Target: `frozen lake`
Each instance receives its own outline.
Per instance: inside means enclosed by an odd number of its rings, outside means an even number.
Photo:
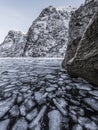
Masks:
[[[0,130],[98,130],[98,89],[93,86],[86,81],[81,78],[74,78],[67,74],[65,72],[62,68],[61,65],[63,58],[50,58],[52,59],[46,58],[1,58],[0,61]]]

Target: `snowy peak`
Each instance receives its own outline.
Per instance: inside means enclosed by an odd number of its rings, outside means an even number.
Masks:
[[[60,7],[56,8],[56,9],[61,16],[65,23],[67,27],[69,26],[69,22],[71,15],[71,14],[77,9],[70,6],[68,7]]]
[[[26,36],[23,34],[21,33],[23,32],[11,30],[8,32],[8,34],[5,39],[3,43],[7,43],[11,42],[15,43],[17,41],[15,40],[20,40],[20,37]]]
[[[64,7],[57,7],[56,10],[59,11],[70,13],[76,10],[78,8],[75,8],[71,6],[65,7],[67,6],[62,6]]]
[[[41,15],[40,13],[39,17],[45,17],[47,14],[47,16],[53,14],[53,13],[57,13],[57,11],[55,7],[51,6],[48,7],[42,10]]]
[[[68,26],[71,15],[71,8],[70,10],[63,8],[64,9],[58,8],[56,8],[52,6],[50,6],[42,10],[41,14],[39,16],[33,23],[29,29],[28,33],[27,34],[27,39],[28,39],[25,50],[25,56],[31,56],[35,57],[44,56],[49,57],[53,56],[57,57],[61,57],[63,56],[66,49],[68,37]]]
[[[48,20],[51,20],[55,19],[53,20],[57,19],[61,19],[61,16],[58,10],[54,7],[52,6],[50,6],[42,10],[41,14],[39,16],[35,21],[38,20],[36,21],[40,20],[38,21],[43,21],[48,22]]]
[[[18,56],[22,56],[24,51],[23,49],[24,49],[26,42],[26,36],[19,31],[15,31],[11,30],[12,31],[9,31],[7,36],[5,37],[4,41],[0,46],[0,56],[4,56],[3,57],[9,56],[13,57],[16,56],[14,57]]]
[[[75,11],[77,9],[70,6],[68,7],[56,7],[50,6],[42,10],[41,15],[40,13],[39,17],[51,16],[50,15],[52,16],[54,14],[55,15],[62,16],[66,18],[69,17],[71,14],[71,12]],[[66,17],[66,16],[67,16],[67,17]]]
[[[42,11],[38,18],[33,22],[28,31],[26,35],[26,36],[20,32],[16,31],[10,31],[4,41],[0,47],[0,56],[12,56],[10,57],[17,56],[21,56],[40,57],[60,57],[64,56],[65,51],[67,46],[68,36],[68,26],[71,15],[71,11],[73,11],[73,8],[70,7],[66,8],[56,8],[52,6],[50,6],[46,8],[42,10]]]

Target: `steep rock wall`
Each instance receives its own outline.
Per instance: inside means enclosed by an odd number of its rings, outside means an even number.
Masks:
[[[95,12],[97,12],[98,8],[98,2],[95,0],[86,0],[84,5],[81,5],[79,9],[78,9],[74,12],[73,13],[71,17],[71,19],[69,25],[69,33],[68,40],[68,44],[66,52],[64,61],[63,62],[63,67],[67,68],[66,67],[66,65],[69,60],[74,57],[75,54],[80,41],[87,27]]]

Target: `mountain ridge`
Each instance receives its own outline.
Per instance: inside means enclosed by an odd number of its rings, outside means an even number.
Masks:
[[[0,57],[6,57],[10,56],[11,57],[24,56],[29,57],[27,56],[34,57],[52,57],[52,56],[56,57],[60,57],[64,56],[65,50],[66,50],[68,35],[68,24],[70,19],[71,13],[71,11],[75,10],[74,8],[70,7],[69,6],[69,10],[63,7],[64,8],[56,8],[52,6],[46,7],[48,8],[43,9],[39,16],[34,20],[27,33],[23,39],[24,41],[24,45],[23,47],[24,49],[21,54],[16,54],[14,53],[10,51],[12,51],[14,47],[13,46],[16,42],[13,41],[13,43],[10,49],[9,50],[10,52],[6,51],[6,46],[4,49],[5,44],[8,44],[4,42],[7,41],[7,37],[9,37],[9,32],[5,39],[3,43],[0,46]],[[19,33],[15,31],[15,32],[13,31],[13,33],[17,34]],[[18,41],[18,34],[17,37],[16,41]],[[9,40],[8,43],[9,44],[10,44]],[[18,52],[14,49],[14,51]],[[21,50],[21,49],[22,48],[18,49]],[[3,50],[1,49],[4,48]],[[24,37],[24,33],[23,36]],[[17,46],[16,48],[18,48]],[[22,33],[21,34],[22,36]],[[17,44],[18,46],[18,43]]]

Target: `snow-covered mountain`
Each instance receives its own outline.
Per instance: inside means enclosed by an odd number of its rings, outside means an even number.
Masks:
[[[36,57],[41,56],[54,56],[58,57],[63,56],[66,49],[67,42],[68,38],[68,25],[70,18],[71,11],[66,10],[68,9],[60,8],[55,8],[51,6],[48,6],[50,7],[44,9],[39,16],[33,23],[30,28],[27,34],[27,44],[25,54],[27,56],[32,56]]]
[[[7,36],[6,36],[4,41],[0,46],[0,56],[3,57],[14,57],[15,56],[16,57],[23,56],[24,52],[24,50],[26,43],[26,36],[19,31],[15,31],[11,30],[13,31],[9,31]]]
[[[74,11],[74,8],[70,7],[66,8],[64,7],[56,8],[52,6],[50,6],[46,8],[42,10],[42,11],[38,18],[33,22],[26,35],[26,36],[19,32],[11,31],[10,31],[2,44],[1,46],[0,44],[0,56],[12,56],[10,57],[22,56],[41,57],[45,56],[46,57],[63,57],[66,49],[68,38],[68,26],[72,11]]]

